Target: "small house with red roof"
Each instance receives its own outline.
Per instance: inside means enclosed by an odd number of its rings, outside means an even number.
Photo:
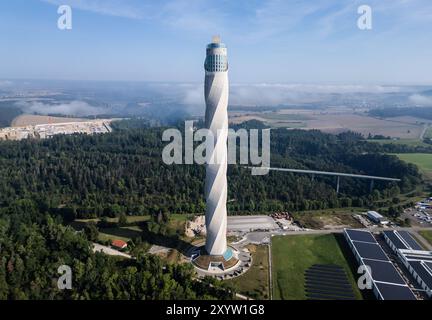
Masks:
[[[113,248],[121,250],[127,248],[128,245],[127,244],[125,241],[117,239],[116,239],[111,242],[111,245]]]

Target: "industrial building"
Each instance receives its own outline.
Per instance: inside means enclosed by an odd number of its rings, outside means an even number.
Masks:
[[[423,249],[411,235],[409,232],[392,230],[394,231],[384,231],[383,234],[386,241],[392,249],[397,255],[400,260],[405,266],[421,287],[426,293],[429,298],[432,298],[432,251],[424,251]]]
[[[377,299],[382,300],[416,300],[415,296],[399,272],[391,262],[386,254],[376,240],[372,233],[367,230],[348,229],[344,229],[344,235],[359,265],[363,265],[372,283],[372,290]]]
[[[378,224],[386,225],[390,222],[383,216],[377,212],[375,211],[368,211],[367,214],[368,218],[372,221]]]

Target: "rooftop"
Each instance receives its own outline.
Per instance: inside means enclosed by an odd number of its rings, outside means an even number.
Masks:
[[[127,246],[127,243],[126,242],[122,240],[116,239],[111,242],[111,245],[118,248],[123,248]]]

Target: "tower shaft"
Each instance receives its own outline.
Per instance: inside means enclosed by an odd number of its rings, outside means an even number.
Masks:
[[[228,115],[227,110],[229,89],[227,56],[226,47],[222,44],[218,42],[213,42],[207,46],[207,55],[205,65],[205,95],[206,109],[205,120],[206,126],[211,132],[213,136],[213,152],[207,159],[209,160],[206,166],[205,194],[206,198],[206,227],[207,231],[206,246],[207,253],[211,255],[223,255],[227,249],[226,231],[227,233],[227,211],[226,207],[227,197],[227,150],[228,128]]]

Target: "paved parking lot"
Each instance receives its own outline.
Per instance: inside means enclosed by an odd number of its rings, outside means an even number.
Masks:
[[[256,230],[275,230],[280,229],[275,222],[273,218],[266,216],[236,216],[232,217],[228,216],[228,231],[242,231],[244,232]]]
[[[432,210],[429,209],[411,208],[404,211],[404,217],[410,219],[413,224],[414,225],[427,227],[425,226],[432,226]]]

